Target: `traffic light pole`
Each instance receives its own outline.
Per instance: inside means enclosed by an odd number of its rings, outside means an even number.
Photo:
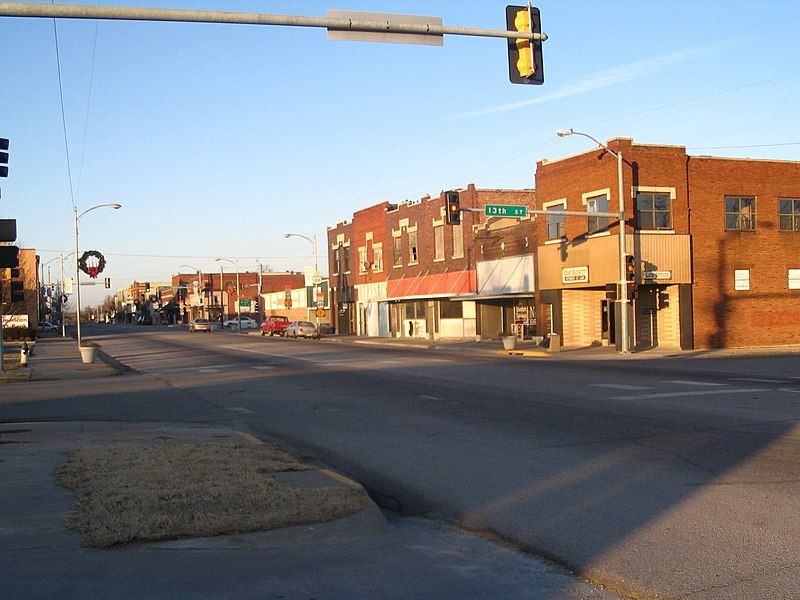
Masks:
[[[333,18],[239,12],[230,12],[86,5],[0,2],[0,16],[43,18],[88,19],[218,23],[287,26],[324,28],[335,31],[411,34],[431,36],[454,35],[545,41],[548,35],[542,33],[536,33],[440,25],[436,23],[410,23],[383,21],[356,20],[349,18]],[[397,15],[399,19],[405,15]]]

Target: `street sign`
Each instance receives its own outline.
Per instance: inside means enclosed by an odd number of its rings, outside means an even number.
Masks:
[[[284,306],[287,308],[291,308],[292,306],[292,300],[288,298],[284,300]]]
[[[527,216],[527,207],[523,205],[485,205],[484,210],[486,216],[495,217],[503,217],[522,218]]]
[[[325,310],[320,308],[321,309],[317,309],[315,314],[316,314],[317,317],[324,317],[326,313]]]

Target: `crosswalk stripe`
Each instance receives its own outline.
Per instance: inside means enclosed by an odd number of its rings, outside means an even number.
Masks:
[[[640,386],[621,384],[615,384],[611,383],[607,384],[602,383],[600,384],[587,384],[588,387],[596,387],[613,389],[626,390],[636,390],[653,389],[648,386]]]
[[[705,382],[686,380],[666,380],[660,382],[662,383],[673,384],[695,386],[708,386],[710,387],[725,386],[730,384],[721,383]]]

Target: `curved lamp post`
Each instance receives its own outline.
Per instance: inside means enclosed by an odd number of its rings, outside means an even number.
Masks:
[[[81,327],[80,316],[81,308],[80,285],[80,269],[77,262],[80,260],[79,249],[79,231],[78,224],[81,218],[91,211],[100,208],[106,207],[114,209],[120,209],[122,205],[115,203],[105,204],[97,205],[78,213],[77,207],[74,207],[74,245],[76,272],[76,327],[78,348],[81,344]]]
[[[238,258],[235,259],[235,262],[232,260],[224,258],[216,258],[215,261],[219,262],[223,261],[228,262],[235,266],[236,270],[236,285],[237,315],[237,328],[239,333],[241,333],[241,307],[240,298],[241,290],[239,276],[239,265]],[[222,295],[222,289],[221,292]]]
[[[187,267],[197,272],[197,283],[198,284],[197,293],[199,298],[202,298],[202,271],[194,266],[185,264],[179,266],[179,268]],[[202,318],[203,312],[202,307],[199,312]]]
[[[311,238],[303,234],[291,233],[285,233],[284,238],[299,237],[304,239],[311,243],[313,247],[314,267],[314,301],[316,302],[317,283],[315,282],[319,281],[320,276],[318,268],[318,257],[316,235]],[[318,330],[319,328],[319,316],[316,316],[316,323]]]
[[[618,184],[618,204],[620,216],[619,223],[619,284],[620,292],[619,296],[620,310],[620,334],[621,338],[620,347],[620,352],[624,354],[629,352],[629,325],[626,271],[626,253],[625,211],[623,185],[623,159],[621,153],[613,150],[590,135],[570,129],[560,129],[555,133],[560,137],[566,137],[572,135],[578,135],[589,139],[617,158]]]

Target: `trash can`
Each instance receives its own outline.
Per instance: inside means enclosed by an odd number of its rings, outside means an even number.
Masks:
[[[505,335],[501,337],[503,344],[504,350],[513,350],[516,348],[517,336],[515,335]]]
[[[85,346],[83,345],[79,347],[81,355],[82,361],[85,364],[90,364],[94,363],[96,356],[96,346]]]
[[[551,333],[547,336],[549,340],[548,352],[559,352],[561,347],[560,339],[560,335],[555,333]]]

